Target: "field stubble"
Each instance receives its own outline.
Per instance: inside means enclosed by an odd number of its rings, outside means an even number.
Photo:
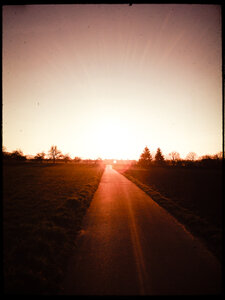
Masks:
[[[75,238],[81,227],[81,222],[86,211],[98,186],[104,169],[104,165],[84,165],[68,164],[22,163],[7,163],[3,165],[3,239],[4,271],[4,289],[6,294],[56,294],[61,288],[61,284],[67,264],[67,260],[76,247]]]

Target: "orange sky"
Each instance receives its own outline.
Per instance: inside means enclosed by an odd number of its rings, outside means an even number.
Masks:
[[[107,158],[138,159],[146,145],[154,153],[159,146],[165,155],[174,150],[184,157],[192,150],[199,155],[216,153],[222,150],[222,109],[221,26],[220,5],[166,5],[140,4],[131,6],[125,5],[49,5],[3,6],[3,120],[2,124],[3,144],[9,152],[19,148],[25,153],[33,155],[42,151],[48,152],[52,144],[56,145],[64,153],[85,158]]]

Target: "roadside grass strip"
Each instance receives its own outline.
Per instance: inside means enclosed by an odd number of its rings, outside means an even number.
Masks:
[[[56,294],[61,291],[61,286],[66,270],[68,259],[76,248],[76,237],[81,227],[82,220],[97,188],[104,170],[104,165],[89,165],[81,166],[73,164],[59,164],[51,165],[34,163],[34,164],[3,165],[3,246],[4,278],[4,290],[5,294]]]
[[[172,215],[190,232],[195,236],[199,238],[205,245],[217,258],[221,263],[222,259],[222,230],[213,224],[209,223],[210,222],[203,217],[198,215],[194,212],[189,209],[182,206],[180,200],[179,204],[170,197],[165,196],[160,192],[154,188],[154,190],[150,185],[144,184],[133,176],[125,172],[118,171],[124,176],[135,184],[140,188],[147,194],[157,203],[168,211]]]

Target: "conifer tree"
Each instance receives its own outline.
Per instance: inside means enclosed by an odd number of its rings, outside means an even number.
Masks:
[[[158,164],[163,164],[164,162],[164,156],[163,156],[160,148],[158,148],[155,156],[155,160],[157,163]]]
[[[139,162],[140,166],[145,167],[149,167],[151,163],[152,159],[152,157],[150,152],[147,146],[144,149],[144,150],[140,157]]]

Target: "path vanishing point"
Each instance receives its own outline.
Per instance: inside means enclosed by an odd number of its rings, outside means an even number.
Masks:
[[[198,295],[221,294],[221,266],[217,259],[210,253],[198,239],[194,237],[173,217],[133,183],[117,172],[110,166],[106,166],[101,181],[83,221],[83,228],[78,237],[78,246],[76,255],[71,259],[67,275],[65,279],[65,294],[70,295]]]

